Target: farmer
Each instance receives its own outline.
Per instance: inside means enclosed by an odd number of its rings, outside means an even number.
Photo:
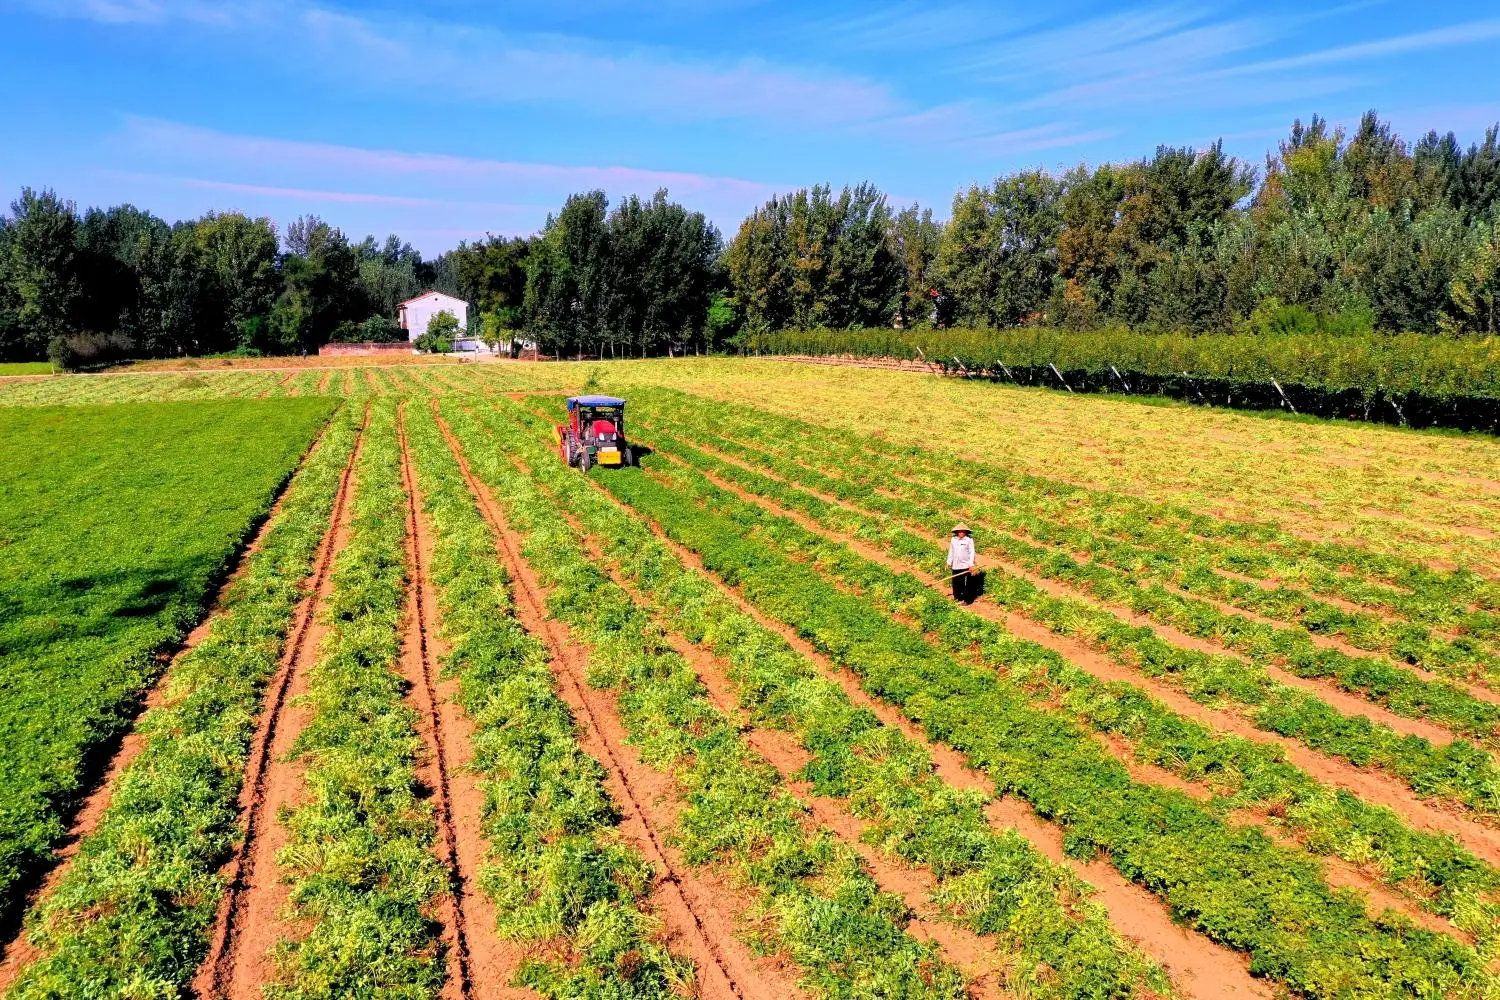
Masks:
[[[976,571],[976,558],[974,542],[967,524],[959,523],[952,529],[946,564],[951,574],[952,592],[955,600],[969,605],[978,595],[979,578]]]

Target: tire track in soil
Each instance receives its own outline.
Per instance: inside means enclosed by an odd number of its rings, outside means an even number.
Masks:
[[[247,545],[232,557],[227,575],[206,603],[209,611],[173,651],[157,655],[170,663],[146,693],[128,729],[112,752],[105,750],[110,761],[91,792],[82,799],[69,822],[67,832],[55,850],[52,866],[40,883],[28,893],[27,913],[54,891],[61,882],[85,839],[94,833],[110,807],[118,779],[147,746],[138,722],[150,711],[168,702],[172,667],[206,637],[223,612],[225,598],[248,571],[251,557],[260,550],[269,527],[282,509],[293,477],[323,440],[326,424],[304,451],[292,475],[288,476]],[[26,966],[42,955],[25,940],[24,927],[18,925],[0,939],[0,997]]]
[[[1094,888],[1093,899],[1105,908],[1115,929],[1166,970],[1185,995],[1203,1000],[1220,997],[1259,997],[1268,1000],[1275,995],[1269,985],[1250,976],[1247,957],[1178,925],[1160,899],[1129,880],[1105,860],[1081,862],[1063,854],[1063,830],[1038,817],[1023,800],[995,797],[986,811],[996,828],[1012,827],[1051,860],[1070,869]],[[596,483],[589,484],[649,528],[656,538],[754,620],[779,636],[816,667],[821,675],[837,683],[854,703],[873,712],[884,723],[895,728],[930,752],[940,777],[958,787],[976,788],[992,797],[996,790],[988,776],[970,767],[961,753],[931,739],[895,708],[865,693],[854,675],[836,666],[791,629],[768,617],[706,569],[697,554],[669,538],[656,523],[621,503]]]
[[[222,871],[230,877],[214,925],[210,949],[193,982],[194,995],[219,1000],[261,1000],[261,984],[269,980],[274,970],[269,954],[281,931],[281,914],[289,889],[279,881],[275,856],[287,839],[285,831],[276,820],[281,807],[292,805],[300,785],[301,769],[286,759],[294,742],[309,718],[306,709],[290,703],[306,689],[305,670],[329,631],[319,619],[319,611],[332,592],[331,566],[349,538],[350,500],[356,487],[353,474],[363,447],[363,424],[336,494],[328,528],[315,559],[315,568],[306,596],[297,609],[278,671],[267,689],[268,702],[254,736],[239,807],[245,819],[245,836]]]
[[[670,777],[653,771],[632,754],[614,749],[626,745],[626,733],[606,694],[592,689],[586,681],[586,652],[572,641],[566,625],[547,616],[544,589],[521,554],[521,541],[508,524],[486,486],[473,475],[461,446],[440,416],[437,422],[495,538],[496,548],[513,582],[518,620],[528,632],[546,641],[559,682],[559,692],[582,725],[579,739],[586,752],[606,767],[610,795],[622,812],[621,833],[636,846],[658,872],[651,898],[671,933],[683,942],[698,971],[697,995],[708,998],[734,997],[743,1000],[781,1000],[806,996],[794,983],[795,973],[772,960],[756,957],[735,937],[731,915],[747,905],[719,880],[682,875],[659,831],[672,828],[677,810]]]
[[[1415,829],[1451,836],[1470,852],[1492,864],[1500,865],[1500,831],[1458,804],[1421,800],[1400,778],[1378,770],[1363,770],[1339,759],[1311,749],[1290,738],[1260,730],[1239,713],[1204,706],[1173,685],[1128,668],[1076,639],[1060,636],[1021,613],[1008,611],[983,596],[967,610],[998,624],[1016,636],[1052,650],[1101,681],[1126,683],[1144,692],[1178,714],[1215,730],[1231,733],[1251,741],[1280,747],[1288,761],[1322,784],[1352,792],[1368,803],[1388,807]],[[942,589],[942,582],[922,572],[902,565],[874,546],[818,525],[807,517],[706,473],[713,484],[778,516],[783,516],[822,536],[837,539],[859,555],[896,573],[904,573],[935,589]]]
[[[1248,664],[1247,656],[1222,644],[1191,635],[1124,606],[1106,602],[1068,584],[1042,576],[1018,564],[990,555],[982,559],[988,566],[1025,581],[1051,597],[1080,602],[1138,628],[1149,628],[1170,645],[1211,656],[1224,656]],[[1348,691],[1325,679],[1301,677],[1275,664],[1260,665],[1274,682],[1313,694],[1347,715],[1362,715],[1400,734],[1421,737],[1439,747],[1455,742],[1455,733],[1436,720],[1403,717],[1355,692]],[[721,461],[766,477],[855,515],[882,517],[847,501],[787,480],[767,470],[755,468],[708,445],[694,442],[692,446]],[[1284,627],[1286,625],[1198,595],[1176,590],[1177,595],[1199,600],[1226,614]],[[990,525],[987,529],[1019,542],[1078,558],[1078,554]],[[787,512],[773,501],[747,494],[746,498],[769,508],[774,505],[780,514],[814,531],[812,520],[795,512]],[[1415,668],[1366,651],[1358,651],[1356,655],[1375,657],[1407,671]],[[704,473],[719,486],[744,494],[744,490],[724,483],[719,477]],[[920,526],[904,523],[907,530],[921,532]],[[816,526],[818,534],[831,534],[828,528]],[[867,544],[861,554],[877,550]],[[918,571],[900,569],[925,579]],[[666,452],[662,453],[674,462],[680,461]],[[1314,644],[1327,646],[1314,636]],[[837,536],[853,546],[845,535]]]
[[[971,995],[982,1000],[998,1000],[1009,995],[1000,984],[1009,963],[992,941],[963,927],[942,920],[929,900],[938,882],[928,871],[903,865],[861,840],[868,824],[855,816],[839,800],[816,794],[811,783],[794,777],[813,758],[791,734],[755,725],[739,703],[725,665],[717,654],[688,640],[657,612],[653,614],[673,649],[692,667],[715,708],[735,722],[742,738],[782,776],[783,788],[796,797],[816,824],[830,830],[860,855],[880,889],[900,897],[913,914],[905,929],[916,940],[934,942],[948,962],[961,971],[970,982]],[[610,578],[639,605],[648,609],[652,603],[632,584],[571,515],[565,515],[580,536],[595,562],[610,567]]]
[[[284,375],[280,380],[269,386],[264,390],[258,394],[257,398],[266,398],[272,395],[272,393],[282,388],[298,374],[295,370]]]
[[[476,777],[464,766],[472,757],[472,725],[453,701],[457,681],[439,681],[440,643],[437,636],[437,596],[429,574],[433,542],[412,466],[403,406],[398,427],[404,484],[407,492],[408,613],[400,667],[419,718],[418,731],[427,747],[426,759],[418,768],[419,780],[433,792],[439,829],[436,852],[449,873],[448,891],[439,907],[449,967],[442,998],[535,998],[533,991],[509,986],[526,955],[525,948],[486,932],[497,924],[494,905],[476,888],[486,842],[480,827],[485,798]],[[471,934],[470,927],[481,929],[478,935]]]

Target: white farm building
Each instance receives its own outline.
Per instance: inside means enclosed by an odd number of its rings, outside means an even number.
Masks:
[[[407,332],[409,341],[414,341],[426,333],[430,320],[440,312],[450,312],[457,320],[459,336],[463,337],[468,329],[468,303],[456,297],[439,292],[429,290],[398,305],[398,325]]]

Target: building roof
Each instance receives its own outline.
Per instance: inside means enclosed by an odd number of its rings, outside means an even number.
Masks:
[[[437,295],[457,302],[461,302],[467,306],[467,302],[459,297],[440,292],[433,289],[428,289],[416,296],[397,304],[398,308],[413,303],[417,302],[429,296]]]

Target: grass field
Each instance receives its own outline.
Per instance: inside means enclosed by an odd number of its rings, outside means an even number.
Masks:
[[[7,376],[50,375],[54,370],[50,362],[11,362],[9,363],[0,363],[0,377]]]
[[[0,917],[13,919],[25,882],[44,862],[90,772],[99,766],[96,750],[124,730],[140,698],[162,670],[156,654],[188,634],[211,588],[267,509],[331,407],[324,401],[308,400],[290,406],[252,403],[172,404],[9,410],[0,415],[0,450],[4,503],[0,511],[0,583],[4,612],[0,636],[0,739],[7,749],[0,762],[0,885],[6,905]]]
[[[76,807],[69,849],[0,962],[6,996],[497,996],[509,984],[544,997],[1494,997],[1500,982],[1500,441],[1007,387],[902,372],[684,358],[656,362],[396,366],[106,374],[0,385],[7,484],[3,502],[4,672],[7,740],[38,779],[0,785],[23,884],[43,870]],[[641,468],[580,473],[559,462],[552,434],[566,392],[623,394]],[[333,407],[338,408],[198,640],[170,664],[121,655],[160,648],[197,622],[215,576]],[[956,519],[975,528],[984,594],[968,607],[949,598],[943,546]],[[165,670],[106,781],[92,757]]]

